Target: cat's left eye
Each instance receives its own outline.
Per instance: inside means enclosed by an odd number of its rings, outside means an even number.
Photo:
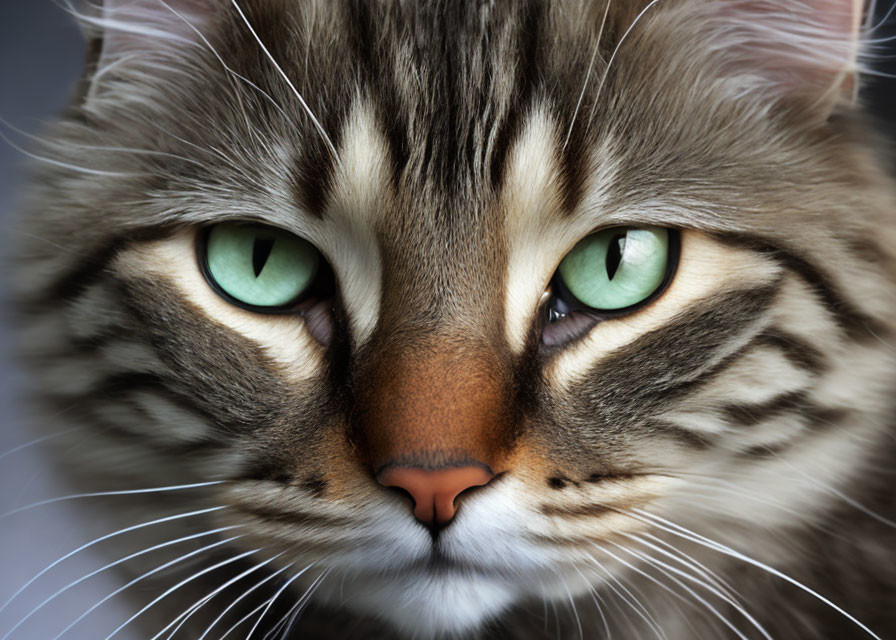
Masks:
[[[310,295],[325,264],[320,252],[309,242],[281,229],[258,224],[220,223],[209,228],[200,236],[199,257],[204,274],[210,285],[223,297],[238,306],[262,313],[287,312]]]
[[[676,266],[679,248],[679,237],[675,230],[658,227],[615,227],[594,233],[581,240],[562,260],[552,280],[550,300],[547,307],[548,323],[544,336],[546,344],[557,344],[580,334],[601,319],[633,312],[657,297],[669,282]]]

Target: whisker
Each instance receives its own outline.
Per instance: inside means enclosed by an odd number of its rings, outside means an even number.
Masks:
[[[60,432],[40,437],[12,448],[0,454],[0,461],[6,457],[14,454],[18,452],[52,439],[59,437],[76,429],[77,427]]]
[[[286,552],[281,553],[258,564],[248,569],[229,580],[193,604],[176,617],[167,625],[156,634],[151,640],[157,640],[172,626],[176,625],[168,636],[167,640],[171,640],[185,623],[206,604],[214,598],[219,593],[240,580],[245,577],[269,564],[284,554]]]
[[[627,37],[641,19],[659,0],[651,0],[641,11],[636,17],[617,43],[617,44],[603,72],[591,109],[587,126],[590,127],[594,117],[597,101],[600,96],[609,72],[617,54]]]
[[[154,150],[122,147],[83,144],[59,140],[52,140],[44,138],[24,130],[12,124],[0,115],[0,124],[22,136],[28,138],[49,149],[59,149],[63,150],[67,148],[94,151],[99,151],[115,153],[126,153],[134,155],[149,155],[175,159],[201,166],[205,166],[198,161],[187,157],[172,153]]]
[[[598,32],[597,40],[594,47],[581,91],[574,110],[562,148],[564,150],[567,148],[586,90],[590,80],[595,60],[598,53],[604,30],[607,17],[612,0],[608,0]]]
[[[242,20],[266,56],[290,88],[297,99],[321,136],[337,163],[340,163],[339,156],[335,147],[319,121],[313,113],[300,93],[267,48],[238,4],[237,0],[231,0],[232,4],[239,14]]]
[[[631,554],[641,558],[646,561],[654,565],[658,570],[684,588],[687,589],[686,585],[681,584],[677,579],[667,573],[669,571],[701,586],[733,607],[740,613],[768,640],[772,640],[772,638],[766,631],[759,622],[754,619],[739,602],[731,598],[722,591],[701,580],[663,562],[647,554],[617,545],[620,548],[624,549]]]
[[[280,574],[294,566],[294,562],[282,568],[270,575],[266,577],[261,581],[246,591],[229,604],[205,630],[198,640],[204,640],[211,631],[226,615],[233,608],[241,601],[253,592]],[[245,621],[249,616],[242,620]]]
[[[658,516],[639,509],[632,509],[631,511],[640,515],[647,522],[668,532],[729,556],[738,559],[763,570],[793,585],[817,599],[842,615],[852,622],[870,636],[879,640],[883,640],[863,623],[830,600],[793,578],[774,568],[715,541],[707,538]],[[666,525],[662,527],[657,521]]]
[[[17,151],[23,155],[34,160],[47,164],[90,175],[109,177],[114,177],[125,178],[136,177],[142,174],[117,172],[113,172],[88,168],[64,162],[36,154],[28,151],[14,142],[0,129],[0,140],[2,140],[11,148]]]
[[[134,620],[163,599],[183,586],[204,575],[260,551],[262,549],[252,549],[207,567],[200,571],[179,582],[165,591],[142,608],[108,635],[104,640],[109,640]],[[231,538],[229,542],[238,538]]]
[[[582,626],[573,597],[567,583],[558,572],[558,577],[566,592],[569,603],[572,610],[579,634],[580,640],[584,640],[584,635]]]
[[[177,491],[212,486],[225,483],[223,481],[206,482],[164,487],[151,488],[132,490],[123,490],[77,494],[49,499],[22,506],[6,512],[0,515],[0,520],[19,513],[42,506],[73,500],[100,497],[160,493]]]
[[[330,571],[325,569],[312,583],[306,591],[273,628],[266,634],[262,640],[267,640],[277,633],[279,628],[283,628],[283,633],[281,636],[281,640],[287,637],[291,628],[304,609],[305,604],[309,601],[314,592],[323,581]]]
[[[142,556],[157,550],[199,538],[214,535],[238,527],[234,525],[194,534],[156,545],[132,554],[114,562],[108,564],[81,577],[55,592],[34,608],[10,629],[0,640],[5,640],[30,618],[48,604],[61,595],[79,584],[100,573],[138,557]]]
[[[247,614],[228,629],[218,640],[226,640],[224,639],[237,628],[257,613],[264,610],[265,614],[275,599],[283,591],[282,587],[272,598],[265,601]],[[299,576],[310,568],[313,565],[309,565],[294,576],[288,579],[284,587],[286,587]],[[249,640],[248,635],[246,640]]]
[[[683,601],[695,606],[694,604],[655,578],[601,546],[592,543],[598,549],[634,571],[648,579]],[[744,634],[720,613],[708,602],[698,594],[679,581],[674,581],[681,586],[719,620],[735,633],[742,640],[749,640]],[[619,547],[626,551],[631,552],[623,547]]]
[[[64,629],[52,639],[58,640],[66,633],[100,606],[133,585],[149,577],[181,562],[202,553],[218,547],[238,539],[243,536],[235,536],[211,544],[183,555],[165,563],[137,577],[110,593],[94,604],[81,614]]]
[[[222,66],[228,73],[242,81],[265,97],[271,105],[281,113],[288,122],[288,118],[286,112],[269,94],[256,84],[247,78],[235,71],[225,62],[223,58],[201,31],[194,26],[187,18],[171,6],[164,0],[157,0],[164,6],[187,25],[202,41]]]
[[[659,638],[663,639],[667,639],[665,632],[643,604],[618,578],[601,563],[597,559],[592,557],[592,560],[600,570],[606,573],[611,582],[605,584],[625,603],[630,606],[635,613],[654,631]],[[612,582],[616,582],[619,586],[628,596],[627,598],[613,586]],[[628,623],[632,624],[630,618]]]
[[[245,640],[250,640],[263,619],[280,595],[296,580],[313,565],[313,563],[287,580],[284,584],[267,603],[265,608],[251,629]]]
[[[601,619],[604,630],[605,636],[607,640],[611,640],[612,636],[604,610],[606,603],[603,598],[596,589],[589,584],[589,592]],[[578,567],[574,567],[575,570],[586,583],[590,582],[588,580]],[[604,607],[600,606],[603,602]]]
[[[726,592],[732,597],[739,599],[743,599],[737,590],[728,582],[694,558],[673,545],[650,533],[647,533],[640,536],[636,536],[629,534],[624,534],[654,549],[658,552],[688,567],[697,571],[697,573],[713,583],[720,589]],[[680,554],[680,558],[669,552],[662,549],[658,545],[665,546],[673,552]],[[654,541],[656,545],[650,544],[642,538],[647,538]]]
[[[0,613],[26,589],[38,579],[67,559],[106,540],[137,530],[171,521],[202,515],[222,510],[227,507],[219,506],[189,512],[182,514],[178,514],[131,526],[97,538],[81,546],[56,560],[46,567],[33,577],[8,598],[0,608]]]

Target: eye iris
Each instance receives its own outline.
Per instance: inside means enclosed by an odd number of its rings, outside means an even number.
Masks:
[[[636,305],[650,297],[662,284],[665,279],[669,258],[669,231],[661,228],[650,227],[623,230],[610,229],[590,235],[579,242],[561,263],[558,269],[558,276],[565,288],[581,305],[597,310],[619,310]]]
[[[222,223],[211,228],[206,239],[205,252],[205,263],[208,278],[219,290],[237,302],[256,307],[281,307],[295,302],[313,283],[321,260],[319,252],[307,241],[278,229],[256,225]]]

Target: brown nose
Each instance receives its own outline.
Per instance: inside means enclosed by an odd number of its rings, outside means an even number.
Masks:
[[[455,501],[459,494],[473,487],[485,485],[491,481],[495,475],[483,466],[459,467],[433,471],[415,467],[388,467],[376,475],[378,480],[383,486],[400,488],[408,492],[414,501],[413,512],[416,518],[428,526],[443,526],[452,520],[457,510]]]

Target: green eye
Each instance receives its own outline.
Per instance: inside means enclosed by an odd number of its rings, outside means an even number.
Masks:
[[[612,228],[591,235],[581,240],[563,260],[558,269],[558,275],[562,286],[581,304],[595,310],[613,311],[635,306],[647,299],[660,288],[666,279],[670,263],[670,249],[674,232],[658,227],[639,228]]]
[[[246,306],[272,310],[295,303],[313,284],[322,260],[319,251],[310,243],[287,232],[268,226],[232,223],[223,223],[214,226],[207,232],[203,264],[206,276],[212,286],[236,302]]]

